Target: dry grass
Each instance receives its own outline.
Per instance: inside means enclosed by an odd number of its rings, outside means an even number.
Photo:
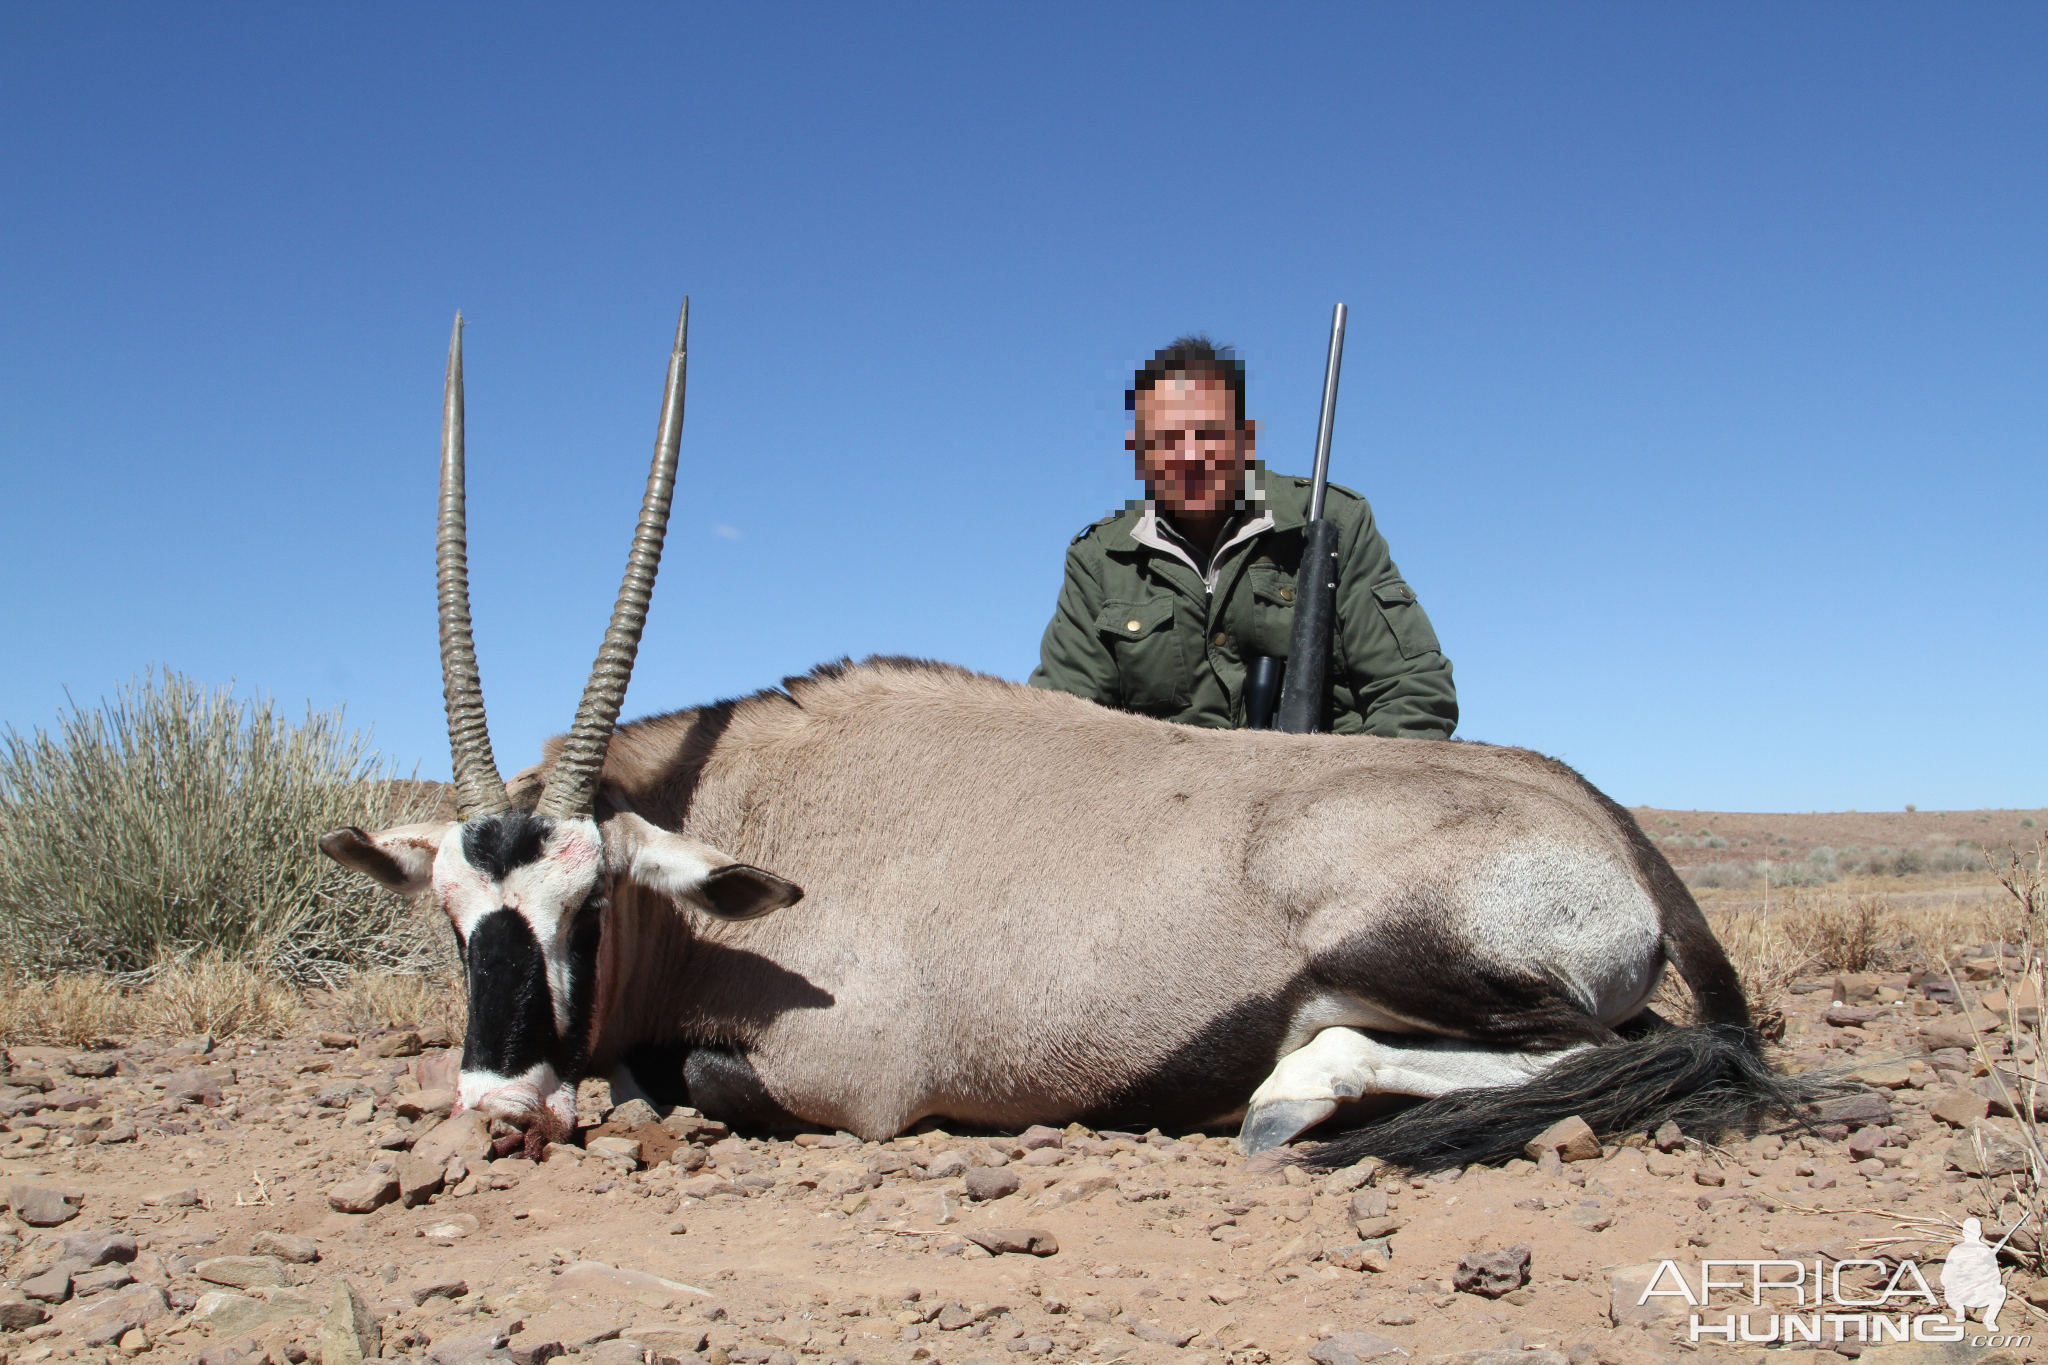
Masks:
[[[466,1025],[466,991],[459,977],[391,972],[360,973],[328,997],[345,1026],[353,1030],[444,1024],[459,1039]]]
[[[130,1031],[134,1022],[133,1002],[120,986],[104,976],[72,974],[41,981],[12,976],[0,990],[0,1041],[86,1048]]]
[[[274,1038],[286,1035],[297,1022],[303,1008],[298,992],[272,970],[209,953],[193,960],[165,965],[135,1001],[136,1024],[141,1031],[175,1038],[207,1033],[219,1038],[239,1036]]]
[[[86,1049],[136,1034],[183,1038],[203,1033],[217,1037],[282,1037],[296,1025],[303,1009],[297,990],[274,973],[251,963],[212,956],[167,963],[131,982],[96,974],[63,974],[39,980],[15,972],[0,992],[0,1041]]]

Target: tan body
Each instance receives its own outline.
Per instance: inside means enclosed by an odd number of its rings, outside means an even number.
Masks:
[[[623,881],[614,888],[601,955],[591,1063],[600,1072],[647,1040],[736,1045],[781,1107],[802,1120],[883,1138],[928,1115],[1006,1126],[1109,1114],[1149,1083],[1179,1096],[1174,1121],[1220,1120],[1238,1111],[1277,1062],[1332,1025],[1490,1039],[1498,1031],[1476,1017],[1457,1028],[1458,1007],[1421,1019],[1403,994],[1346,969],[1347,946],[1406,936],[1418,951],[1389,976],[1456,995],[1477,958],[1502,972],[1552,980],[1591,1023],[1583,1036],[1531,1040],[1538,1049],[1594,1040],[1643,1009],[1664,966],[1664,915],[1699,916],[1689,899],[1660,908],[1646,861],[1669,872],[1626,816],[1565,767],[1525,751],[1462,743],[1202,730],[1160,722],[947,667],[880,663],[827,671],[781,692],[622,726],[613,736],[600,783],[599,818],[623,810],[803,886],[802,902],[760,920],[722,922]],[[514,803],[546,777],[546,763],[512,779]],[[1451,953],[1417,931],[1417,915],[1430,916]]]

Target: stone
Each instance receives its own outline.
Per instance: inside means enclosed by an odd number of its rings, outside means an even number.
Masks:
[[[72,1278],[68,1270],[57,1268],[23,1279],[20,1284],[21,1292],[29,1298],[46,1303],[61,1304],[71,1298]]]
[[[197,1190],[191,1186],[178,1189],[163,1191],[144,1197],[143,1202],[145,1206],[171,1208],[198,1206],[201,1201]]]
[[[1946,1153],[1947,1163],[1966,1174],[1974,1176],[1996,1176],[2023,1172],[2029,1170],[2029,1155],[2025,1144],[2016,1137],[1986,1123],[1981,1123],[1949,1144]]]
[[[49,1311],[41,1303],[32,1301],[17,1290],[0,1290],[0,1330],[11,1331],[22,1331],[41,1324],[49,1317]]]
[[[1686,1142],[1685,1136],[1676,1123],[1671,1121],[1666,1121],[1658,1127],[1653,1138],[1653,1144],[1659,1152],[1669,1153],[1685,1148]]]
[[[999,1167],[978,1167],[968,1170],[964,1177],[965,1190],[970,1199],[980,1201],[999,1199],[1018,1192],[1021,1186],[1021,1179],[1017,1171],[1009,1166]]]
[[[1391,1268],[1392,1258],[1390,1246],[1385,1236],[1370,1238],[1363,1238],[1357,1242],[1327,1249],[1324,1253],[1326,1263],[1347,1270],[1382,1273]]]
[[[1099,1166],[1084,1166],[1061,1178],[1036,1201],[1036,1207],[1049,1208],[1062,1207],[1080,1202],[1105,1189],[1115,1188],[1118,1180],[1118,1174]]]
[[[1909,1085],[1912,1074],[1906,1061],[1880,1061],[1865,1064],[1850,1071],[1848,1076],[1869,1086],[1891,1089],[1899,1089]]]
[[[1016,1145],[1028,1151],[1046,1148],[1058,1148],[1063,1144],[1064,1135],[1060,1130],[1041,1125],[1032,1125],[1016,1138]]]
[[[464,1213],[421,1229],[421,1235],[432,1242],[449,1243],[479,1231],[481,1226],[480,1220],[473,1215]]]
[[[705,1199],[717,1194],[740,1194],[742,1188],[718,1174],[707,1173],[688,1178],[678,1183],[675,1188],[678,1195],[690,1198]]]
[[[1610,1275],[1609,1320],[1617,1327],[1645,1326],[1656,1327],[1684,1323],[1694,1307],[1679,1293],[1676,1275],[1661,1262],[1649,1262],[1620,1267]],[[1654,1281],[1657,1294],[1645,1298]]]
[[[1596,1159],[1601,1155],[1601,1145],[1597,1135],[1579,1116],[1571,1116],[1557,1122],[1526,1144],[1524,1153],[1532,1160],[1539,1160],[1545,1150],[1555,1151],[1562,1163]]]
[[[192,1310],[191,1321],[207,1325],[216,1337],[248,1333],[272,1323],[303,1314],[304,1308],[294,1303],[274,1304],[251,1295],[219,1290],[201,1295]]]
[[[1545,1349],[1481,1349],[1427,1357],[1428,1365],[1571,1365],[1571,1358],[1562,1352]]]
[[[356,1046],[357,1041],[354,1035],[331,1031],[318,1033],[317,1040],[320,1046],[327,1049],[342,1050]]]
[[[134,1261],[138,1253],[138,1245],[135,1238],[129,1235],[94,1232],[73,1234],[65,1237],[63,1244],[65,1257],[84,1260],[89,1268],[115,1262],[126,1263]]]
[[[394,1102],[394,1112],[401,1118],[418,1119],[429,1115],[444,1119],[450,1115],[458,1098],[457,1092],[450,1089],[423,1090],[400,1097]]]
[[[377,1040],[372,1049],[376,1057],[390,1059],[419,1056],[423,1045],[421,1036],[417,1031],[406,1030],[386,1034]]]
[[[414,1285],[408,1292],[415,1306],[419,1306],[434,1298],[453,1300],[468,1295],[469,1289],[465,1281],[460,1279],[443,1279]]]
[[[164,1098],[185,1103],[197,1103],[207,1107],[217,1107],[223,1100],[218,1080],[205,1072],[195,1070],[177,1073],[164,1079]]]
[[[963,1234],[968,1240],[993,1255],[1010,1254],[1026,1254],[1042,1257],[1056,1255],[1059,1249],[1057,1240],[1051,1232],[1042,1229],[994,1228],[969,1229]]]
[[[259,1286],[283,1286],[292,1283],[283,1261],[271,1256],[224,1256],[201,1261],[193,1269],[193,1274],[200,1279],[230,1288],[247,1289]]]
[[[357,1214],[369,1213],[387,1203],[396,1201],[400,1194],[399,1180],[394,1174],[372,1173],[361,1177],[336,1183],[328,1188],[326,1195],[329,1206],[337,1212]]]
[[[1354,1235],[1361,1241],[1387,1238],[1397,1232],[1403,1224],[1399,1217],[1391,1215],[1374,1218],[1365,1218],[1353,1220],[1351,1225]]]
[[[1834,978],[1829,999],[1833,1002],[1853,1005],[1863,1001],[1876,1000],[1878,993],[1878,981],[1873,975],[1844,973]]]
[[[582,1261],[566,1267],[554,1282],[557,1289],[570,1294],[582,1293],[610,1299],[631,1301],[653,1308],[667,1308],[680,1298],[710,1299],[709,1291],[641,1271],[624,1269],[593,1261]]]
[[[67,1198],[62,1192],[42,1186],[17,1183],[8,1189],[8,1203],[18,1220],[33,1227],[50,1227],[60,1225],[77,1216],[80,1210],[79,1203]]]
[[[621,1129],[630,1129],[650,1124],[659,1126],[662,1121],[661,1115],[645,1100],[636,1098],[614,1107],[605,1119],[606,1125]]]
[[[99,1131],[98,1142],[102,1144],[112,1144],[132,1142],[138,1137],[139,1131],[134,1123],[124,1119],[118,1119],[109,1123],[107,1127]]]
[[[615,1136],[594,1137],[586,1138],[586,1150],[598,1155],[626,1161],[637,1165],[641,1160],[643,1148],[638,1140]]]
[[[1865,1091],[1821,1100],[1815,1105],[1814,1122],[1821,1124],[1844,1124],[1851,1127],[1888,1124],[1893,1116],[1888,1096],[1872,1091]]]
[[[256,1233],[251,1242],[251,1252],[255,1255],[270,1256],[291,1264],[310,1264],[319,1260],[319,1251],[313,1239],[270,1231]]]
[[[75,1297],[86,1297],[119,1289],[135,1282],[135,1277],[125,1265],[114,1264],[73,1274],[71,1288]]]
[[[154,1285],[137,1283],[116,1291],[76,1301],[54,1317],[53,1322],[60,1330],[84,1335],[94,1330],[118,1325],[123,1330],[156,1322],[170,1313],[170,1305],[163,1291]],[[117,1340],[120,1333],[116,1331],[107,1341]]]
[[[366,1360],[378,1358],[381,1350],[381,1331],[365,1302],[349,1280],[344,1277],[337,1277],[332,1305],[318,1332],[319,1365],[361,1365]]]
[[[1528,1282],[1531,1248],[1526,1242],[1506,1249],[1470,1253],[1460,1259],[1453,1274],[1452,1282],[1454,1289],[1488,1298],[1497,1298],[1523,1286]]]
[[[624,1335],[660,1355],[676,1355],[701,1352],[708,1347],[708,1335],[700,1326],[679,1326],[667,1323],[649,1323],[628,1328]]]
[[[451,1158],[460,1157],[467,1163],[474,1164],[483,1161],[491,1147],[489,1121],[479,1110],[469,1109],[455,1114],[414,1143],[412,1154],[416,1157],[444,1168]]]
[[[446,1166],[428,1160],[413,1152],[408,1152],[397,1157],[395,1177],[398,1185],[398,1199],[407,1209],[427,1203],[431,1196],[443,1189]]]
[[[926,1167],[927,1177],[934,1180],[959,1177],[963,1177],[973,1166],[966,1153],[957,1150],[943,1153],[931,1160]]]
[[[1382,1358],[1407,1356],[1411,1353],[1398,1342],[1375,1333],[1363,1331],[1348,1331],[1334,1334],[1319,1341],[1308,1352],[1310,1359],[1320,1365],[1357,1365]]]
[[[603,1077],[586,1077],[577,1083],[575,1107],[577,1127],[596,1127],[604,1122],[614,1105],[610,1083]]]
[[[1158,1323],[1141,1321],[1129,1327],[1131,1332],[1138,1339],[1176,1348],[1184,1347],[1195,1334],[1192,1330],[1170,1328]]]
[[[505,1347],[510,1339],[506,1333],[499,1331],[486,1332],[444,1339],[434,1343],[428,1351],[428,1359],[439,1365],[462,1365]]]
[[[246,1357],[255,1355],[259,1349],[254,1336],[246,1336],[236,1340],[216,1340],[198,1355],[199,1365],[236,1365]]]
[[[131,1356],[139,1355],[149,1350],[151,1345],[148,1335],[139,1328],[131,1328],[118,1339],[117,1347],[123,1354]]]
[[[511,1340],[506,1353],[515,1365],[545,1365],[549,1361],[565,1354],[565,1348],[560,1341],[538,1339],[529,1331]]]

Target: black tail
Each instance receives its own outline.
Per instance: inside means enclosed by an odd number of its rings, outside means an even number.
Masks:
[[[1600,1135],[1651,1131],[1669,1120],[1689,1135],[1711,1140],[1734,1128],[1750,1132],[1772,1117],[1799,1119],[1814,1100],[1838,1087],[1836,1080],[1779,1074],[1763,1059],[1754,1030],[1738,1024],[1711,1023],[1659,1030],[1636,1039],[1589,1047],[1568,1056],[1522,1085],[1449,1092],[1321,1145],[1304,1157],[1305,1166],[1333,1170],[1373,1155],[1401,1167],[1430,1171],[1476,1163],[1491,1164],[1522,1156],[1527,1143],[1559,1120],[1578,1115]]]

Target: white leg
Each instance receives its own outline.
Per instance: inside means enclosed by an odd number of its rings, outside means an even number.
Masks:
[[[1502,1049],[1455,1039],[1367,1032],[1349,1027],[1330,1027],[1319,1032],[1308,1044],[1285,1057],[1251,1098],[1240,1136],[1241,1147],[1249,1156],[1278,1146],[1333,1114],[1339,1101],[1379,1092],[1431,1097],[1459,1089],[1509,1086],[1522,1083],[1577,1049],[1539,1053]]]

